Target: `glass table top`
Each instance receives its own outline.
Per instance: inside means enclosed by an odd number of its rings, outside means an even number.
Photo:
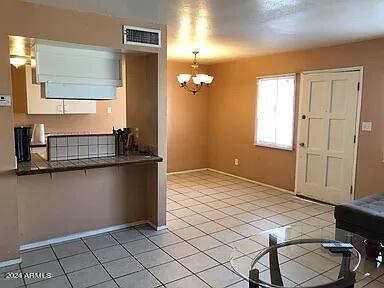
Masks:
[[[366,241],[363,237],[344,230],[332,228],[322,228],[306,225],[293,225],[269,230],[247,239],[237,242],[233,247],[230,262],[234,271],[249,282],[251,287],[352,287],[356,283],[368,283],[379,278],[384,282],[384,275],[383,250],[379,243]],[[347,253],[333,253],[321,246],[326,242],[345,242],[353,244],[353,248]]]

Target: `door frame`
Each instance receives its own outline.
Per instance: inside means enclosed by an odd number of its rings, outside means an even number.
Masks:
[[[301,98],[303,94],[303,76],[310,74],[330,73],[341,72],[359,72],[359,82],[360,84],[358,93],[356,117],[355,129],[356,141],[354,149],[353,165],[352,170],[352,189],[351,200],[355,199],[356,176],[357,170],[357,160],[359,137],[360,126],[361,112],[362,94],[363,88],[363,78],[364,66],[352,66],[354,67],[349,67],[329,69],[319,70],[314,70],[304,71],[300,73],[300,77],[299,102],[297,117],[297,122],[296,145],[296,153],[295,176],[295,184],[294,191],[295,195],[298,195],[297,187],[298,185],[298,176],[299,152],[298,154],[299,146],[299,132],[301,127],[300,116],[300,112],[302,107],[302,103]]]

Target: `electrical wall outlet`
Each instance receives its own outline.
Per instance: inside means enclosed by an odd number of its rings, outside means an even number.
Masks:
[[[372,122],[362,122],[362,131],[372,131]]]
[[[110,114],[112,113],[112,107],[108,106],[107,109],[107,113]]]
[[[234,165],[237,166],[239,165],[239,161],[236,157],[234,160]]]

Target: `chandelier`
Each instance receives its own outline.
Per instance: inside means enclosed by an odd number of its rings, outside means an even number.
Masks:
[[[193,69],[194,74],[179,74],[177,77],[178,82],[179,82],[181,87],[182,87],[189,92],[193,93],[195,95],[199,92],[202,87],[205,86],[209,87],[209,86],[212,82],[214,77],[206,74],[198,74],[196,73],[199,66],[197,62],[197,57],[198,51],[193,51],[194,56],[194,60],[191,66]],[[191,87],[187,85],[191,78],[193,83],[191,89]]]

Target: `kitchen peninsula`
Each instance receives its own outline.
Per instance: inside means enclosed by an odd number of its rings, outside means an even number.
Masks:
[[[52,173],[76,170],[84,170],[107,167],[137,164],[154,163],[161,162],[163,159],[157,156],[141,154],[141,153],[124,156],[114,156],[99,158],[94,158],[74,160],[65,160],[49,162],[37,153],[33,153],[31,161],[20,163],[15,171],[18,176],[48,173]]]
[[[142,224],[149,224],[155,229],[163,229],[166,224],[166,62],[166,26],[141,23],[127,19],[53,8],[17,1],[5,0],[0,11],[0,95],[11,96],[10,106],[0,107],[0,143],[2,150],[0,157],[0,183],[1,187],[0,222],[0,267],[22,262],[20,251],[27,249]],[[151,155],[108,155],[86,159],[74,159],[49,161],[34,153],[30,162],[15,163],[15,145],[14,128],[31,126],[44,123],[46,132],[52,135],[61,135],[71,133],[87,133],[96,134],[111,133],[113,127],[134,127],[140,129],[140,143],[151,148]],[[159,30],[163,34],[158,47],[125,44],[123,40],[123,25],[129,25]],[[35,59],[35,51],[51,56],[57,55],[51,46],[58,46],[61,54],[71,61]],[[49,67],[49,63],[58,63],[67,70]],[[37,78],[34,74],[34,65],[42,65]],[[39,39],[41,50],[32,50]],[[99,69],[103,65],[113,65],[113,69]],[[82,77],[80,73],[91,73],[94,77]],[[71,52],[82,54],[72,59]],[[90,83],[78,83],[86,79]],[[63,52],[70,47],[71,53]],[[60,76],[62,71],[67,77]],[[95,51],[88,54],[89,49]],[[104,60],[97,62],[95,58]],[[9,64],[12,57],[13,65]],[[113,78],[109,77],[112,70]],[[96,90],[94,84],[99,85]]]
[[[32,153],[31,160],[19,162],[16,171],[17,176],[77,170],[83,170],[106,167],[128,165],[144,163],[154,163],[161,162],[162,158],[152,154],[148,151],[139,151],[139,146],[138,139],[134,137],[139,135],[138,131],[134,133],[129,129],[120,129],[112,134],[90,134],[52,135],[47,137],[47,145],[42,149],[40,148],[41,153]]]

